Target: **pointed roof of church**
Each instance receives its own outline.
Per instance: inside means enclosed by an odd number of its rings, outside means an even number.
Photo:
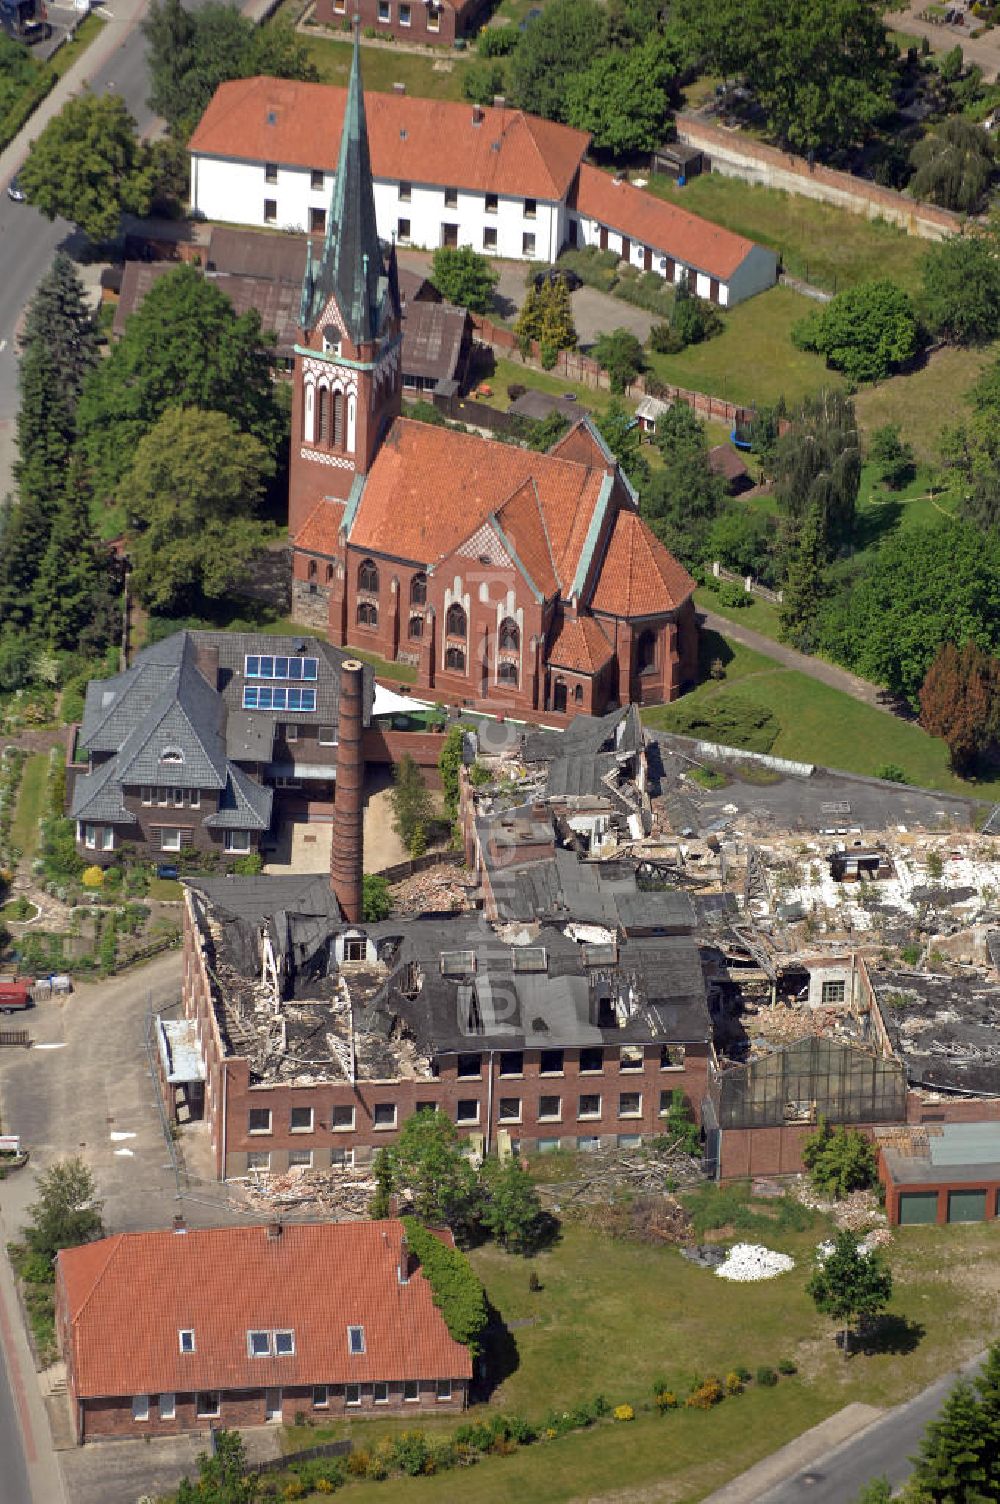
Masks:
[[[377,229],[366,115],[361,77],[359,38],[356,30],[337,170],[321,260],[315,264],[310,251],[305,275],[301,309],[301,326],[311,330],[331,295],[335,298],[352,341],[356,345],[377,337],[387,281]]]

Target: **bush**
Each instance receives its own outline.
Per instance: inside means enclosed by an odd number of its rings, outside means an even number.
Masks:
[[[673,328],[685,346],[704,342],[721,332],[723,325],[720,315],[712,304],[689,293],[683,283],[678,289],[674,302],[671,320]]]
[[[762,1387],[774,1387],[778,1381],[778,1375],[774,1368],[765,1365],[757,1368],[755,1378],[757,1384]]]
[[[777,1369],[779,1374],[787,1376],[794,1375],[797,1371],[797,1366],[791,1359],[783,1358],[777,1363]]]
[[[696,1387],[688,1396],[685,1402],[685,1407],[709,1410],[722,1401],[724,1394],[723,1386],[719,1379],[714,1377],[705,1380]]]
[[[739,1373],[734,1370],[726,1374],[725,1383],[725,1391],[728,1396],[737,1395],[743,1392],[744,1382]]]
[[[890,762],[877,765],[873,773],[876,778],[894,783],[905,784],[909,781],[903,769],[897,764]]]
[[[725,581],[719,586],[718,595],[719,604],[730,609],[741,609],[749,607],[753,601],[753,596],[741,586],[732,582]]]
[[[665,1389],[657,1393],[654,1398],[658,1412],[662,1414],[670,1410],[678,1408],[678,1400],[675,1392]]]
[[[855,1190],[873,1188],[877,1183],[877,1165],[875,1151],[870,1141],[856,1129],[842,1126],[832,1129],[822,1116],[816,1131],[807,1137],[802,1148],[802,1159],[814,1187],[822,1193],[839,1199]]]
[[[585,284],[605,292],[611,292],[617,282],[617,268],[619,257],[614,251],[600,251],[597,247],[588,247],[575,250],[564,250],[559,257],[559,265],[576,273]]]
[[[518,28],[513,23],[497,27],[486,27],[479,34],[476,45],[477,52],[484,58],[493,58],[505,56],[513,52],[517,46],[520,36]]]
[[[615,296],[664,319],[671,319],[675,303],[673,288],[668,288],[663,277],[654,272],[638,273],[632,268],[621,272],[613,291]]]
[[[735,1365],[733,1371],[744,1385],[752,1380],[751,1370],[743,1365]]]
[[[100,866],[92,865],[83,872],[81,880],[83,884],[86,888],[95,890],[101,887],[104,881],[104,871]]]
[[[681,335],[669,322],[655,324],[651,326],[648,341],[650,349],[655,353],[668,354],[677,354],[684,349],[684,341]]]
[[[616,1422],[629,1422],[634,1420],[635,1414],[633,1407],[628,1404],[620,1404],[613,1409],[613,1417]]]
[[[445,1246],[411,1216],[403,1218],[409,1248],[418,1260],[431,1288],[432,1296],[453,1339],[468,1346],[474,1357],[479,1353],[488,1318],[485,1294],[482,1286],[465,1256],[456,1249]]]
[[[677,733],[763,753],[770,751],[781,729],[780,725],[771,710],[737,694],[726,693],[725,697],[701,704],[680,702],[671,710],[670,729]]]
[[[430,1448],[424,1433],[417,1431],[407,1431],[400,1434],[394,1441],[391,1455],[393,1465],[408,1476],[418,1476],[424,1472],[430,1455]]]
[[[611,391],[618,395],[622,394],[635,378],[643,370],[645,365],[642,346],[636,336],[622,326],[608,334],[599,333],[591,350],[592,357],[609,374]]]

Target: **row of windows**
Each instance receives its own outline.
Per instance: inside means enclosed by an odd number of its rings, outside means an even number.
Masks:
[[[425,15],[427,31],[433,33],[440,32],[441,6],[425,4],[423,8]],[[409,28],[412,24],[413,6],[410,0],[400,0],[398,8],[398,25]],[[379,24],[392,24],[392,0],[379,0],[377,16]],[[333,0],[334,13],[346,14],[346,0]]]
[[[441,245],[454,248],[458,246],[459,238],[459,226],[451,223],[441,223]],[[485,226],[483,230],[483,251],[494,252],[498,250],[498,234],[496,226]],[[412,227],[410,218],[398,217],[396,239],[403,245],[412,240]],[[534,257],[536,250],[536,235],[531,232],[522,232],[522,256],[527,257]]]
[[[176,787],[144,786],[141,789],[141,803],[145,806],[157,805],[161,807],[171,805],[178,807],[200,808],[200,789],[184,789]]]
[[[293,711],[305,713],[316,712],[316,690],[311,688],[292,688],[255,686],[245,685],[243,689],[243,709],[251,709]]]
[[[644,1064],[644,1046],[630,1044],[621,1046],[616,1053],[619,1070],[624,1073],[642,1071]],[[584,1047],[579,1050],[579,1074],[598,1074],[603,1072],[607,1057],[604,1047]],[[561,1048],[542,1049],[539,1054],[539,1074],[545,1076],[562,1076],[565,1069],[565,1053]],[[480,1052],[459,1053],[456,1059],[456,1073],[459,1079],[481,1079],[483,1058]],[[499,1058],[499,1074],[501,1078],[522,1076],[524,1072],[524,1051],[501,1051]],[[681,1044],[662,1044],[660,1048],[660,1070],[683,1068],[685,1060],[685,1047]]]
[[[312,1408],[324,1409],[329,1407],[331,1392],[344,1395],[345,1405],[360,1406],[368,1395],[375,1404],[388,1404],[390,1399],[390,1383],[377,1381],[372,1384],[364,1385],[355,1383],[342,1386],[318,1385],[312,1386]],[[173,1420],[176,1415],[177,1394],[173,1393],[161,1393],[157,1395],[138,1394],[131,1397],[131,1411],[133,1422],[148,1422],[154,1405],[161,1420]],[[198,1418],[212,1419],[221,1416],[222,1397],[219,1391],[207,1391],[194,1394],[195,1413]],[[404,1380],[400,1387],[403,1402],[414,1403],[420,1400],[420,1388],[418,1380]],[[451,1380],[441,1379],[435,1383],[435,1399],[442,1402],[450,1402],[454,1394]],[[280,1407],[280,1389],[269,1393],[268,1400]]]
[[[246,655],[244,674],[245,678],[315,681],[318,677],[318,659],[314,657],[260,655]]]
[[[312,1149],[293,1149],[288,1151],[287,1159],[288,1169],[312,1169],[314,1162],[314,1155]],[[247,1170],[255,1172],[270,1172],[271,1164],[271,1153],[265,1150],[254,1150],[247,1153]],[[330,1150],[331,1167],[349,1169],[354,1167],[355,1160],[354,1149],[335,1147]]]
[[[442,190],[444,197],[444,207],[449,208],[457,208],[459,190],[455,187],[446,187]],[[499,205],[499,196],[495,193],[485,193],[484,198],[484,209],[487,214],[497,214]],[[398,197],[401,202],[412,202],[412,183],[400,180],[398,187]],[[534,219],[537,214],[537,199],[525,197],[523,201],[523,214],[525,218]]]

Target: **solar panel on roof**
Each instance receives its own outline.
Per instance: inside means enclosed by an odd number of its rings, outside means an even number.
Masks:
[[[475,951],[469,950],[445,951],[441,953],[440,962],[441,974],[445,976],[466,976],[475,971]]]
[[[582,945],[583,965],[589,967],[613,964],[617,963],[617,944],[613,943],[591,943]]]
[[[523,947],[515,948],[512,953],[512,968],[515,973],[543,973],[547,971],[547,956],[546,947]]]

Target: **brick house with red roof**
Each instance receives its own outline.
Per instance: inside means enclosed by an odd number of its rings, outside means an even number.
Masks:
[[[147,1437],[292,1420],[300,1411],[319,1420],[359,1413],[461,1410],[467,1401],[473,1366],[469,1350],[451,1337],[397,1219],[372,1222],[259,1225],[119,1234],[59,1253],[56,1265],[56,1328],[67,1371],[67,1387],[77,1442],[110,1437]]]
[[[451,47],[458,38],[467,37],[475,30],[486,8],[486,0],[351,0],[350,9],[347,0],[317,0],[313,16],[317,24],[342,28],[352,15],[358,16],[362,28],[378,30],[379,36],[392,37],[405,42]]]
[[[322,255],[307,265],[300,313],[301,339],[295,348],[288,530],[293,543],[292,611],[296,621],[327,630],[330,639],[414,665],[419,689],[439,700],[518,715],[600,713],[615,703],[655,703],[674,699],[698,667],[692,578],[639,519],[637,496],[595,427],[584,418],[545,454],[400,417],[400,311],[394,248],[386,259],[377,232],[364,102],[355,46],[335,189]]]

